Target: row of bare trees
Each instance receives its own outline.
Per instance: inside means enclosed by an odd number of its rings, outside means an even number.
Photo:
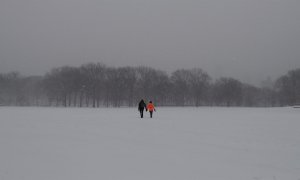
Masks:
[[[115,107],[126,106],[136,106],[136,104],[141,98],[154,101],[157,105],[164,106],[247,106],[251,107],[260,106],[279,106],[292,105],[300,101],[300,69],[294,70],[279,78],[273,85],[260,88],[244,83],[232,78],[222,78],[212,81],[211,77],[201,69],[181,69],[174,72],[170,75],[162,71],[147,67],[122,67],[118,68],[108,67],[100,63],[85,64],[80,67],[71,67],[67,66],[54,69],[44,76],[24,77],[16,73],[0,74],[0,105],[35,106],[53,106],[92,107],[111,106]]]

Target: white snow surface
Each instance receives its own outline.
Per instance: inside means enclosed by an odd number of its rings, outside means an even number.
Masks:
[[[219,108],[211,107],[189,108],[168,107],[158,108],[151,120],[148,113],[141,119],[136,108],[102,108],[98,109],[86,108],[7,107],[0,107],[0,180],[141,180],[300,180],[300,109],[286,107],[282,108]]]

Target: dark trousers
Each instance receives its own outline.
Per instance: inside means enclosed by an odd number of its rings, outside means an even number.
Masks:
[[[153,111],[149,111],[150,112],[150,116],[152,119]]]
[[[145,110],[141,109],[140,110],[139,109],[141,118],[143,118],[143,111]]]

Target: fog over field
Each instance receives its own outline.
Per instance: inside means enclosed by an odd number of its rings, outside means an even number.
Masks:
[[[251,84],[260,85],[261,81],[270,77],[274,80],[289,70],[300,67],[300,20],[300,1],[290,0],[253,0],[249,1],[243,0],[201,0],[197,1],[161,0],[148,1],[140,0],[130,0],[126,1],[118,0],[89,0],[85,1],[75,0],[54,0],[50,1],[24,0],[1,0],[0,5],[0,73],[6,73],[12,71],[18,71],[26,75],[43,75],[54,67],[59,67],[64,65],[77,66],[89,62],[102,62],[110,66],[138,66],[142,65],[160,69],[164,71],[171,72],[177,69],[197,67],[206,71],[214,78],[229,76]]]

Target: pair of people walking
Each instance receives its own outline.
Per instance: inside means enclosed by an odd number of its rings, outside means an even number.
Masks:
[[[153,115],[153,111],[157,111],[156,110],[152,102],[153,101],[149,101],[149,102],[146,106],[146,104],[143,99],[139,102],[138,109],[140,113],[141,118],[143,118],[143,113],[145,108],[146,112],[149,111],[150,113],[150,114],[151,119]]]

